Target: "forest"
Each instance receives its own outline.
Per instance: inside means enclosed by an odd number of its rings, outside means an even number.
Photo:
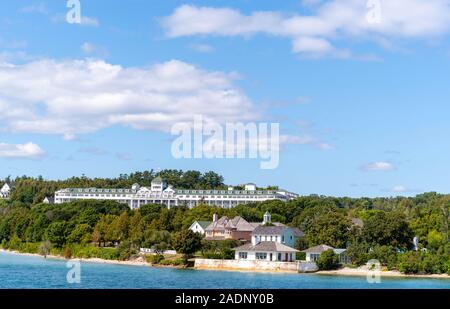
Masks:
[[[158,173],[152,171],[138,172],[112,179],[76,177],[61,181],[47,181],[42,178],[20,177],[6,180],[13,188],[10,200],[0,200],[0,239],[2,248],[25,252],[63,255],[67,257],[77,257],[127,260],[136,255],[140,247],[151,248],[160,253],[171,248],[183,253],[183,261],[166,261],[161,253],[152,258],[161,263],[184,263],[190,256],[199,255],[208,258],[233,258],[232,248],[240,244],[235,241],[205,242],[200,236],[189,231],[189,226],[196,220],[211,220],[214,213],[231,217],[238,215],[251,222],[262,221],[263,214],[268,210],[272,215],[272,221],[300,228],[305,234],[297,243],[297,249],[302,250],[312,246],[325,244],[338,248],[347,248],[354,267],[365,264],[369,259],[378,259],[386,269],[396,269],[404,273],[450,273],[449,215],[450,205],[450,196],[431,192],[412,197],[368,198],[333,197],[313,195],[300,197],[287,202],[271,201],[237,206],[231,210],[202,205],[190,209],[182,206],[168,209],[160,205],[144,205],[138,210],[131,210],[127,206],[113,202],[88,200],[56,205],[42,203],[43,197],[53,195],[55,190],[67,187],[129,187],[134,183],[149,185],[152,179],[158,175],[178,188],[225,188],[223,177],[213,172],[202,173],[195,171],[164,170]],[[414,251],[412,239],[418,237],[420,246]],[[354,224],[356,218],[363,224]]]

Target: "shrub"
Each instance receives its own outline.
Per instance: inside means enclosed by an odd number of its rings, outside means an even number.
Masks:
[[[122,261],[130,259],[130,257],[136,254],[137,253],[136,250],[133,249],[131,245],[131,242],[127,241],[125,241],[121,243],[117,249],[118,253],[118,256],[119,260],[123,260]]]
[[[382,264],[380,265],[387,266],[389,270],[394,268],[397,262],[397,253],[394,247],[390,246],[378,246],[378,245],[373,247],[371,252],[368,255],[370,260],[371,259],[375,259],[377,260]]]
[[[154,254],[156,255],[151,255],[146,257],[146,261],[153,264],[159,264],[164,258],[164,256],[160,254]]]
[[[420,254],[417,252],[410,251],[399,255],[398,260],[398,270],[403,273],[408,274],[417,274],[420,270]]]
[[[337,269],[339,266],[339,259],[337,255],[332,251],[334,250],[327,250],[323,252],[322,252],[319,258],[316,263],[319,269],[322,270],[330,270]]]
[[[302,261],[306,260],[306,253],[304,252],[297,252],[296,255],[296,260],[302,260]]]
[[[70,247],[65,247],[64,250],[64,258],[68,259],[72,258],[72,251]]]
[[[207,259],[223,259],[223,255],[219,253],[213,252],[205,252],[203,255],[204,258]]]
[[[164,259],[159,262],[160,265],[171,266],[178,266],[185,265],[185,260],[183,259],[174,259],[170,260],[168,259]]]
[[[422,260],[420,266],[421,264],[421,269],[420,267],[421,272],[429,274],[436,274],[445,273],[447,272],[447,268],[445,262],[444,256],[442,256],[435,254],[430,253],[426,253],[421,256]]]

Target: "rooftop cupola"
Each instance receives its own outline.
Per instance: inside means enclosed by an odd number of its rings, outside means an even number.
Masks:
[[[267,210],[263,217],[263,223],[264,225],[269,224],[273,223],[272,222],[271,219],[271,215]]]
[[[256,185],[252,183],[249,183],[245,185],[245,190],[248,191],[256,191]]]
[[[151,183],[151,191],[160,192],[162,192],[165,188],[166,190],[167,185],[165,181],[159,176],[153,179]]]

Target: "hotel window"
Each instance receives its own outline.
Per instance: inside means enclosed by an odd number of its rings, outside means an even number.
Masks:
[[[259,260],[266,260],[267,258],[267,253],[261,253],[257,252],[256,255],[256,259]]]
[[[247,259],[247,252],[239,252],[239,259]]]

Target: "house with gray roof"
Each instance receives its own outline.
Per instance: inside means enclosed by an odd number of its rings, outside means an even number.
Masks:
[[[233,218],[229,218],[226,216],[224,216],[219,219],[217,214],[214,214],[213,218],[213,222],[211,222],[205,230],[206,240],[219,240],[230,239],[246,241],[250,241],[252,231],[255,229],[256,225],[248,222],[243,218],[239,216]]]
[[[337,255],[338,255],[340,263],[343,264],[347,264],[351,263],[351,259],[349,258],[347,253],[347,249],[339,249],[326,245],[321,245],[313,247],[312,247],[302,251],[302,252],[306,253],[306,261],[309,262],[316,262],[319,258],[322,253],[326,251],[331,250]]]
[[[255,260],[278,261],[295,261],[297,249],[294,249],[297,239],[303,236],[303,232],[295,228],[292,228],[282,224],[272,224],[270,214],[266,211],[263,224],[256,227],[252,232],[251,243],[235,248],[235,260]]]

